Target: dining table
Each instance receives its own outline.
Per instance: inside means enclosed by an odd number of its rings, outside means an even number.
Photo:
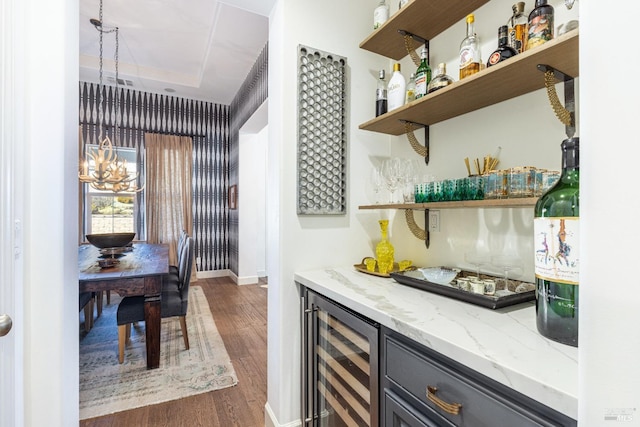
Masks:
[[[160,354],[161,310],[161,293],[163,276],[169,274],[169,244],[154,244],[136,241],[132,245],[119,248],[100,249],[91,244],[80,244],[78,248],[79,286],[79,292],[91,292],[116,291],[121,297],[132,296],[144,296],[144,303],[146,350],[147,369],[159,368]],[[111,267],[101,267],[98,261],[109,258],[116,260]]]

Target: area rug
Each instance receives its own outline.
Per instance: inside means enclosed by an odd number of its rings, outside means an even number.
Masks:
[[[80,337],[80,419],[85,419],[182,398],[232,386],[237,384],[237,376],[213,319],[205,296],[201,287],[190,287],[187,322],[190,350],[185,348],[178,318],[163,319],[161,329],[161,356],[159,369],[146,370],[146,359],[144,321],[133,325],[130,341],[125,348],[124,364],[118,364],[118,344],[116,312],[120,296],[112,293],[110,305],[105,305],[101,316],[95,320],[94,326],[88,334],[81,328]]]

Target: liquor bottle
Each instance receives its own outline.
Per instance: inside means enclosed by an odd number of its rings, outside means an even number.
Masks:
[[[509,45],[517,51],[517,53],[521,53],[525,51],[528,27],[528,17],[524,14],[525,2],[518,2],[512,6],[513,13],[508,22],[509,30]]]
[[[427,59],[428,52],[425,45],[421,52],[421,61],[416,71],[415,77],[416,79],[416,100],[427,94],[427,87],[431,80],[431,69],[428,64]]]
[[[406,89],[405,104],[409,103],[416,99],[416,83],[415,74],[411,73],[409,80],[406,85]]]
[[[379,78],[377,82],[376,97],[376,117],[386,113],[387,111],[387,91],[385,77],[385,70],[381,69],[379,72]]]
[[[487,68],[507,59],[517,55],[517,51],[515,49],[508,45],[508,28],[505,24],[499,28],[498,35],[498,47],[490,56],[487,63]]]
[[[409,2],[407,1],[409,0],[400,0],[399,3],[399,9],[400,9]]]
[[[463,40],[460,46],[460,67],[459,78],[462,79],[480,71],[481,55],[479,39],[475,33],[474,28],[474,23],[475,19],[473,14],[469,14],[466,18],[467,27],[466,36]]]
[[[381,26],[388,20],[389,16],[389,8],[386,3],[386,0],[380,0],[379,4],[374,10],[374,30],[379,28]]]
[[[579,138],[575,137],[564,140],[562,144],[562,172],[559,181],[538,199],[535,207],[534,231],[536,298],[536,314],[538,331],[544,336],[555,341],[578,347],[579,279],[579,263],[580,259],[579,246],[580,239],[579,228]]]
[[[404,77],[401,73],[401,68],[400,63],[395,63],[393,67],[394,71],[388,85],[387,91],[388,101],[388,111],[391,111],[404,105],[405,98],[406,94],[406,81]]]
[[[554,37],[554,9],[552,5],[547,4],[547,0],[536,0],[534,9],[530,12],[528,20],[528,32],[526,50],[531,49],[553,39]]]
[[[443,63],[438,64],[436,76],[428,83],[427,93],[430,93],[447,86],[453,83],[453,78],[446,74],[446,65],[447,64]]]

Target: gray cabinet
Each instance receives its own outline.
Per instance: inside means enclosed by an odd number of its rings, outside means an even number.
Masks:
[[[576,426],[577,422],[485,376],[478,373],[455,361],[419,344],[396,332],[382,328],[381,388],[385,401],[381,414],[386,426],[400,427],[427,426],[517,427],[534,426]]]

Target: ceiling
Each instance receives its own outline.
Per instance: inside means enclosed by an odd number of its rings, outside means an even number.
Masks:
[[[276,0],[103,0],[103,24],[106,29],[118,26],[119,30],[118,73],[121,84],[141,91],[163,94],[229,105],[232,101],[268,40],[268,16]],[[99,18],[100,0],[80,0],[80,81],[99,82],[99,33],[89,20]],[[103,35],[103,83],[115,85],[115,32]]]

